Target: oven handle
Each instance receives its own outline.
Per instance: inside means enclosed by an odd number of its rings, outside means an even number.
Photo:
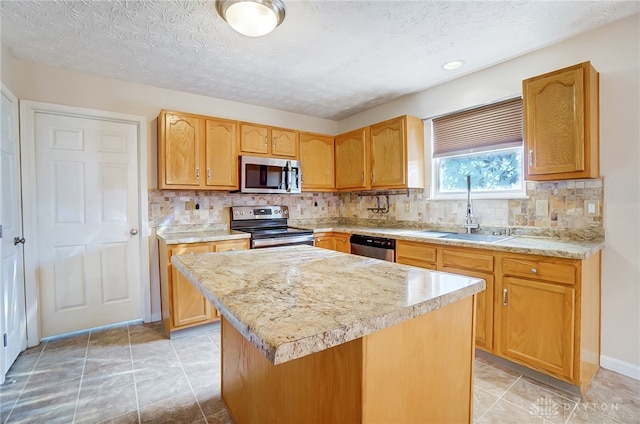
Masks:
[[[289,244],[305,242],[313,241],[313,235],[302,235],[304,236],[287,237],[273,238],[252,240],[252,248],[258,248],[274,246]]]
[[[293,175],[291,163],[290,161],[287,161],[287,181],[286,190],[287,192],[291,192],[292,185],[293,183],[292,178],[293,180]]]

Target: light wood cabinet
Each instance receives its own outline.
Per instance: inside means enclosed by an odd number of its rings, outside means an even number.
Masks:
[[[159,246],[160,258],[160,287],[162,307],[162,318],[166,334],[170,336],[174,331],[212,322],[220,318],[218,312],[204,296],[178,271],[171,265],[171,259],[173,255],[228,251],[233,250],[245,250],[249,248],[249,239],[234,239],[212,242],[167,245],[164,240],[160,240]]]
[[[501,252],[489,250],[446,246],[435,244],[397,240],[396,245],[396,262],[431,269],[486,279],[486,290],[476,295],[476,347],[512,361],[563,380],[578,387],[584,392],[598,369],[600,353],[600,252],[582,260]]]
[[[524,121],[525,169],[525,180],[547,180],[589,178],[599,178],[599,81],[598,74],[588,61],[580,64],[528,79],[523,81]]]
[[[314,246],[327,249],[334,250],[346,253],[351,253],[350,238],[351,235],[348,233],[332,232],[326,233],[320,233],[314,236]]]
[[[368,187],[369,175],[369,128],[367,127],[337,136],[335,140],[335,165],[336,179],[335,188],[338,190],[350,190],[365,189]]]
[[[494,294],[495,278],[494,274],[495,266],[495,254],[490,251],[477,249],[457,248],[442,248],[441,255],[441,263],[438,270],[484,279],[486,283],[486,289],[476,295],[476,336],[475,341],[477,347],[489,352],[494,352]]]
[[[296,158],[298,157],[298,134],[294,131],[255,124],[243,122],[240,125],[240,151],[247,154],[256,155],[278,156]]]
[[[237,122],[231,121],[212,119],[202,116],[169,111],[161,111],[158,120],[158,172],[159,178],[158,185],[159,189],[181,189],[232,190],[238,188],[238,181],[237,154],[238,150]]]
[[[302,170],[302,191],[335,191],[334,143],[334,138],[332,137],[315,134],[305,133],[299,133],[300,162]]]
[[[337,136],[335,160],[336,172],[336,189],[343,191],[420,188],[424,188],[424,123],[418,118],[405,115]]]
[[[503,253],[499,255],[501,264],[496,303],[496,320],[499,325],[495,328],[499,333],[497,351],[498,355],[561,379],[581,388],[583,394],[599,366],[600,348],[600,252],[586,259],[580,260]]]

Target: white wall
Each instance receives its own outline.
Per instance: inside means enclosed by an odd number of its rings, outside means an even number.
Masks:
[[[521,93],[521,81],[526,78],[589,60],[600,73],[600,150],[601,172],[605,182],[604,205],[604,220],[606,244],[602,261],[602,302],[601,345],[603,366],[640,378],[640,138],[640,15],[635,15],[599,29],[528,54],[501,64],[408,96],[342,120],[337,124],[340,133],[403,114],[409,114],[425,118],[508,97]]]

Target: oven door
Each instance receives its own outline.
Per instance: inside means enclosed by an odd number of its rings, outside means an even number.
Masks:
[[[305,235],[282,237],[277,237],[256,239],[252,239],[251,244],[251,248],[254,249],[265,248],[279,246],[306,245],[313,245],[313,234],[309,235]]]

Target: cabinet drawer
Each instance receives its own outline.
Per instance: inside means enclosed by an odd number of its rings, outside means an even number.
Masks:
[[[240,250],[247,250],[249,247],[249,243],[248,239],[234,239],[232,240],[228,240],[216,242],[213,243],[213,252],[222,252]]]
[[[503,275],[516,276],[526,278],[573,285],[575,281],[577,265],[576,261],[549,257],[542,257],[528,256],[530,257],[505,256],[502,260],[502,271]]]
[[[208,243],[193,243],[189,244],[184,244],[176,245],[171,247],[171,255],[177,255],[186,254],[193,253],[191,254],[202,253],[206,253],[211,251],[210,247]]]
[[[396,262],[411,265],[423,267],[435,270],[437,258],[437,249],[433,246],[422,243],[399,241],[396,244]]]
[[[442,263],[443,267],[451,267],[480,271],[493,272],[494,270],[494,256],[491,254],[477,251],[450,249],[442,249]]]

